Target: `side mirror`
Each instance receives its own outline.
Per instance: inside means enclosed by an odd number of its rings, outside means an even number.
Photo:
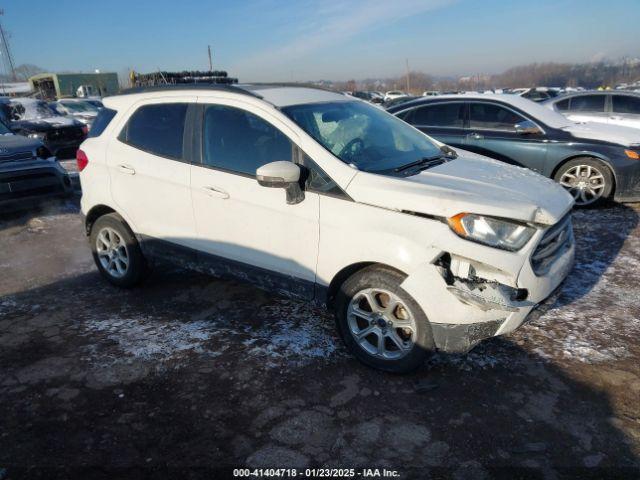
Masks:
[[[532,121],[527,120],[522,122],[515,124],[515,130],[517,134],[523,135],[527,135],[538,134],[542,133],[541,129]]]
[[[304,194],[299,184],[301,171],[300,166],[289,161],[275,161],[259,167],[256,172],[256,179],[259,185],[270,188],[284,188],[286,192],[286,199],[288,204],[297,204],[304,200]]]

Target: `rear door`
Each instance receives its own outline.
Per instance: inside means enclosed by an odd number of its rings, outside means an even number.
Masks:
[[[107,165],[110,173],[112,197],[138,234],[182,245],[194,245],[195,229],[190,190],[190,165],[185,154],[189,141],[185,142],[185,125],[189,108],[195,108],[196,97],[175,97],[169,100],[145,101],[134,106],[127,122],[119,127],[121,131],[117,138],[112,139],[108,146]]]
[[[397,116],[410,124],[441,142],[454,147],[464,148],[465,138],[465,132],[464,128],[465,118],[465,103],[460,101],[454,101],[452,102],[438,102],[416,107],[401,113]]]
[[[532,119],[528,118],[506,106],[492,102],[481,101],[473,102],[469,103],[469,126],[465,138],[465,144],[463,148],[511,164],[526,167],[540,172],[544,170],[546,160],[547,140],[544,133],[536,134],[520,134],[516,132],[515,125],[528,120],[536,122]]]

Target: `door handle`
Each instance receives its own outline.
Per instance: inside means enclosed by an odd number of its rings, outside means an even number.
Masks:
[[[223,190],[210,186],[204,186],[203,188],[208,195],[212,197],[222,198],[223,199],[227,199],[229,198],[229,194]]]
[[[612,116],[609,118],[612,120],[622,120],[622,117],[620,116],[614,116],[616,115]]]
[[[135,169],[129,166],[120,164],[118,167],[119,171],[126,174],[131,175],[135,175]]]
[[[468,140],[469,139],[478,140],[484,139],[484,136],[480,134],[474,132],[467,135]]]

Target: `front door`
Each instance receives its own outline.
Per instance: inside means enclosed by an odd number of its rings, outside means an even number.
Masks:
[[[547,149],[547,141],[544,133],[534,134],[520,134],[516,132],[515,124],[529,120],[507,107],[495,103],[485,102],[469,102],[469,127],[465,136],[465,149],[511,164],[525,167],[542,173],[545,169]]]
[[[207,254],[209,260],[218,264],[218,273],[240,276],[272,289],[280,289],[308,299],[313,295],[319,239],[319,194],[306,192],[304,201],[294,205],[287,204],[284,189],[260,187],[255,178],[256,168],[274,161],[293,161],[296,147],[289,137],[282,132],[288,128],[266,112],[236,100],[223,103],[203,103],[201,164],[192,166],[192,197],[197,230],[198,249]]]

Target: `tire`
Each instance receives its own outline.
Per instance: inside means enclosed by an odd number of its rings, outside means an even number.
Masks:
[[[601,161],[591,157],[580,157],[567,162],[560,167],[554,176],[554,180],[559,183],[573,196],[577,207],[582,208],[586,208],[601,205],[607,201],[612,195],[614,187],[614,180],[610,169],[606,164]]]
[[[113,285],[124,288],[130,288],[140,283],[147,273],[147,264],[134,234],[121,216],[116,213],[111,213],[99,217],[92,225],[90,235],[90,244],[94,260],[102,276]]]
[[[423,364],[426,358],[434,352],[435,348],[430,324],[425,314],[412,297],[399,286],[405,279],[404,275],[390,268],[375,265],[366,268],[349,277],[341,286],[336,298],[335,311],[337,328],[346,346],[357,359],[368,366],[385,371],[396,373],[405,373],[414,370]],[[382,336],[382,349],[380,342]],[[371,302],[375,302],[372,308]]]

